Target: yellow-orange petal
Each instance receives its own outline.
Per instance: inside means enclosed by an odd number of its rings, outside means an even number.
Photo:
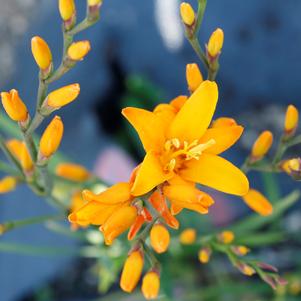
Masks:
[[[291,105],[290,104],[287,108],[286,114],[285,117],[284,128],[286,133],[290,133],[295,131],[298,125],[299,118],[299,114],[298,110],[295,106]]]
[[[213,154],[209,154],[203,153],[198,160],[192,160],[187,163],[187,168],[183,169],[180,174],[184,179],[198,183],[215,189],[223,192],[235,195],[243,196],[248,192],[249,188],[249,183],[247,178],[243,172],[238,168],[228,161],[220,157]]]
[[[45,70],[49,68],[52,62],[52,55],[50,49],[48,45],[41,37],[37,36],[36,36],[32,38],[31,43],[31,47],[32,53],[36,62],[40,69]]]
[[[141,290],[145,299],[150,300],[156,299],[158,296],[160,288],[160,278],[158,273],[154,271],[150,271],[143,277]]]
[[[173,176],[172,174],[164,171],[160,161],[158,157],[156,156],[154,152],[150,151],[146,155],[137,173],[135,181],[132,188],[132,195],[137,196],[145,194],[150,191],[158,185],[164,182],[169,179]]]
[[[243,132],[243,127],[241,126],[230,126],[232,127],[227,127],[211,128],[207,129],[205,133],[201,138],[199,142],[200,143],[205,143],[213,139],[216,143],[209,147],[203,152],[214,154],[219,154],[225,151],[229,148],[236,143],[241,136]]]
[[[273,134],[269,131],[266,131],[262,132],[254,143],[252,149],[251,156],[255,159],[261,159],[270,149],[272,145],[273,141]]]
[[[159,117],[161,119],[162,123],[164,126],[164,128],[162,128],[163,132],[165,133],[176,114],[176,109],[172,106],[169,104],[159,104],[154,110],[155,115]]]
[[[242,197],[245,203],[253,210],[259,214],[265,216],[271,215],[273,211],[273,207],[272,205],[265,196],[258,191],[254,189],[250,189],[248,193]]]
[[[170,242],[170,235],[168,231],[164,225],[160,224],[155,224],[152,228],[150,232],[150,240],[152,248],[158,253],[162,253],[166,252],[169,246]]]
[[[189,90],[192,93],[198,88],[203,81],[203,77],[199,68],[197,64],[193,63],[191,64],[187,64],[186,67],[186,79]]]
[[[163,148],[165,140],[163,129],[164,129],[164,125],[161,120],[158,116],[152,112],[143,109],[128,107],[122,110],[123,116],[130,122],[137,132],[145,150],[147,151],[152,150],[160,150]]]
[[[184,208],[179,206],[180,205],[178,205],[171,203],[170,210],[170,211],[172,215],[176,215],[180,213]]]
[[[189,245],[193,244],[196,240],[197,236],[196,230],[192,228],[188,228],[184,230],[180,233],[179,239],[181,243],[185,245]]]
[[[221,117],[219,118],[218,118],[212,122],[211,127],[212,128],[226,127],[233,126],[237,125],[236,121],[232,118],[226,117]]]
[[[72,163],[61,163],[56,167],[56,171],[55,171],[58,176],[65,178],[72,181],[79,182],[86,181],[90,176],[90,174],[88,170],[84,167],[80,165]]]
[[[175,109],[177,113],[182,107],[184,105],[188,98],[186,95],[182,95],[178,96],[170,101],[170,105],[172,105]]]
[[[16,188],[17,184],[17,181],[15,177],[9,176],[7,176],[1,179],[0,180],[0,194],[8,193],[8,192],[12,191]]]
[[[210,123],[215,110],[218,98],[218,88],[215,82],[208,81],[204,81],[194,93],[190,97],[185,103],[174,119],[170,126],[168,133],[168,138],[177,138],[181,141],[186,141],[190,143],[198,139],[203,136]]]

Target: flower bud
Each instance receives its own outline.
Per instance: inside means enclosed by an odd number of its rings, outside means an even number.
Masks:
[[[41,137],[39,151],[41,156],[45,158],[49,158],[51,155],[55,153],[59,146],[63,135],[63,132],[64,128],[63,123],[60,117],[59,116],[55,116],[46,129]]]
[[[167,229],[161,224],[155,224],[152,228],[150,232],[150,240],[152,248],[158,253],[163,253],[168,249],[170,242],[170,235]]]
[[[104,236],[106,246],[107,245],[111,245],[115,239],[117,237],[123,233],[125,231],[134,223],[137,216],[137,208],[133,206],[124,206],[119,209],[112,214],[105,222],[100,228],[100,231],[102,231]]]
[[[211,59],[215,59],[220,53],[223,46],[224,38],[224,34],[222,29],[218,28],[211,34],[211,35],[208,42],[207,49],[208,54]]]
[[[59,0],[59,10],[61,17],[64,21],[68,21],[73,18],[76,12],[76,8],[75,5],[74,0]]]
[[[87,41],[81,41],[72,43],[68,49],[67,54],[70,59],[74,61],[81,61],[87,55],[91,48],[90,43],[90,42],[86,40]]]
[[[37,36],[36,36],[32,38],[31,43],[31,47],[32,53],[36,62],[40,69],[47,72],[51,67],[52,63],[52,55],[50,49],[48,45],[41,37]]]
[[[195,20],[195,13],[193,9],[189,3],[183,2],[182,2],[180,6],[180,12],[183,23],[187,26],[191,26],[194,24]]]
[[[239,256],[243,256],[249,253],[250,251],[250,249],[245,246],[233,246],[231,249],[235,254]]]
[[[17,179],[11,176],[6,176],[0,180],[0,194],[8,193],[8,192],[12,191],[16,188],[17,184]]]
[[[142,282],[142,286],[141,288],[144,298],[148,300],[156,299],[158,296],[160,288],[160,277],[158,273],[154,271],[149,271],[143,278]]]
[[[100,5],[102,2],[102,0],[88,0],[88,4],[89,6],[93,6]]]
[[[72,181],[78,182],[82,182],[87,180],[90,176],[90,174],[88,170],[84,167],[80,165],[71,163],[60,163],[56,168],[56,174],[61,177],[65,178]]]
[[[244,275],[251,276],[257,272],[250,266],[242,262],[240,262],[236,264],[236,266]]]
[[[68,104],[75,100],[78,96],[80,92],[80,85],[76,83],[77,84],[72,84],[58,89],[53,91],[47,96],[46,101],[47,105],[50,107],[55,108],[59,108]]]
[[[189,90],[192,93],[198,88],[203,81],[203,77],[197,64],[193,63],[191,64],[187,64],[186,67],[186,78]]]
[[[144,261],[143,256],[143,252],[142,254],[141,250],[136,250],[131,253],[126,260],[122,271],[120,282],[120,286],[122,290],[129,293],[133,291],[135,288],[140,279],[142,273]]]
[[[270,149],[272,145],[273,141],[273,134],[269,131],[265,131],[261,133],[253,145],[251,155],[251,159],[253,162],[262,159]]]
[[[210,248],[206,247],[205,247],[201,249],[200,250],[198,254],[199,261],[204,264],[208,263],[210,259],[211,255],[212,252]]]
[[[243,199],[246,204],[253,210],[259,214],[263,216],[267,216],[273,213],[273,207],[271,203],[269,202],[267,198],[258,191],[254,189],[249,189],[249,191],[246,195],[242,196]]]
[[[27,120],[29,115],[28,116],[28,111],[26,106],[19,96],[18,91],[14,89],[13,89],[9,91],[11,92],[3,92],[1,93],[2,103],[5,110],[8,115],[12,120],[20,122],[23,122]]]
[[[181,233],[179,237],[180,242],[185,245],[189,245],[193,244],[196,240],[196,230],[192,228],[188,228],[181,232]]]
[[[290,136],[294,134],[297,128],[299,119],[299,114],[298,110],[295,106],[291,105],[290,104],[287,108],[284,125],[285,133],[285,134]]]
[[[233,232],[231,231],[224,231],[218,235],[218,237],[219,241],[225,244],[229,244],[233,242],[235,238],[235,236]]]

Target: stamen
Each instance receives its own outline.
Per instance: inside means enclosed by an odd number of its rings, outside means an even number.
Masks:
[[[166,151],[170,151],[171,147],[172,144],[170,140],[167,140],[165,143],[164,147]]]
[[[174,159],[169,160],[171,161],[166,165],[165,170],[169,171],[173,171],[176,165],[176,159],[172,158]]]
[[[179,148],[180,146],[180,140],[178,138],[175,138],[171,139],[171,142],[175,148]]]

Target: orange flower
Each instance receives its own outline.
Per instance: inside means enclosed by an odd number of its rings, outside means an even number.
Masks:
[[[160,278],[159,274],[155,271],[150,271],[143,277],[141,290],[145,298],[145,299],[149,300],[156,299],[158,296],[160,288]]]
[[[71,213],[75,212],[85,205],[87,202],[83,199],[81,191],[77,191],[72,195],[71,199],[70,210]],[[71,226],[72,229],[75,230],[78,228],[78,225],[74,223],[72,223]],[[87,226],[89,225],[88,221],[85,225],[84,223],[80,226]]]
[[[167,229],[161,224],[155,224],[152,228],[150,232],[150,239],[151,245],[156,252],[160,254],[160,253],[164,253],[168,249],[170,242],[170,235]]]

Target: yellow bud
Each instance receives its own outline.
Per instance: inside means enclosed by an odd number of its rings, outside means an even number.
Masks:
[[[100,231],[102,231],[104,236],[105,242],[105,244],[110,245],[112,244],[116,237],[120,235],[125,231],[135,222],[137,215],[137,211],[136,207],[132,206],[124,206],[119,209],[112,214],[105,222],[100,228]]]
[[[244,275],[251,276],[255,274],[256,272],[252,267],[246,264],[241,264],[241,267],[240,265],[239,269]]]
[[[11,176],[6,176],[0,180],[0,194],[8,193],[16,188],[17,182],[16,178],[15,178]]]
[[[32,38],[31,43],[31,47],[32,53],[36,62],[40,69],[45,70],[47,70],[50,66],[52,62],[52,55],[50,49],[48,45],[41,37],[37,36],[36,36]]]
[[[159,253],[163,253],[168,249],[170,242],[170,235],[166,227],[161,224],[155,224],[152,228],[150,232],[150,239],[151,245],[156,252]]]
[[[133,291],[135,288],[140,279],[142,273],[144,261],[142,252],[139,250],[135,251],[133,251],[128,257],[125,262],[122,272],[120,282],[120,286],[122,290],[129,293]]]
[[[22,122],[26,121],[28,117],[28,111],[26,106],[19,96],[18,91],[14,89],[13,89],[9,91],[11,92],[2,92],[1,95],[3,107],[10,118],[15,121]]]
[[[222,29],[218,28],[211,34],[211,35],[208,42],[207,49],[208,53],[211,58],[213,58],[217,57],[220,53],[223,46],[224,38],[224,34]]]
[[[245,246],[234,246],[233,245],[232,250],[235,254],[239,256],[243,256],[249,253],[250,251],[250,249]]]
[[[232,243],[235,238],[235,236],[233,232],[231,231],[224,231],[218,235],[218,239],[223,243],[226,244],[228,244]]]
[[[263,216],[267,216],[273,213],[273,205],[269,202],[267,198],[258,191],[254,189],[250,189],[248,193],[244,196],[242,197],[245,203],[253,210],[259,214]]]
[[[60,163],[56,168],[56,174],[61,177],[65,178],[72,181],[79,182],[85,181],[90,177],[90,173],[89,172],[86,168],[82,166],[77,164],[67,163]]]
[[[68,53],[67,51],[68,56],[71,60],[78,61],[82,60],[87,54],[90,50],[91,49],[90,42],[86,40],[87,41],[81,41],[72,43],[70,47],[68,49]]]
[[[188,228],[181,232],[179,239],[182,244],[187,245],[193,244],[196,240],[196,230],[192,228]]]
[[[183,2],[182,2],[180,6],[180,12],[183,23],[188,26],[192,26],[195,21],[195,13],[193,9],[189,3]]]
[[[290,104],[287,108],[285,119],[284,128],[286,133],[289,134],[293,134],[295,131],[298,125],[299,118],[299,114],[298,110],[295,106],[291,105]]]
[[[74,0],[59,0],[59,10],[61,17],[64,21],[67,21],[71,19],[74,15],[76,10]]]
[[[288,165],[291,171],[300,172],[301,168],[301,162],[300,158],[295,158],[293,159],[292,159],[288,161]]]
[[[206,247],[201,249],[200,250],[198,254],[199,261],[204,264],[208,263],[210,259],[211,253],[211,249]]]
[[[55,116],[46,129],[43,134],[40,141],[40,146],[39,150],[41,155],[46,158],[48,158],[54,153],[55,153],[59,146],[62,138],[63,134],[64,127],[61,119],[59,116]]]
[[[270,149],[272,145],[273,141],[273,134],[269,131],[265,131],[261,133],[253,145],[251,155],[253,160],[260,160],[263,156],[267,155],[266,154]]]
[[[142,288],[141,288],[144,298],[148,300],[156,299],[158,296],[160,288],[160,278],[158,273],[154,271],[150,271],[143,277],[142,284]]]
[[[189,89],[192,94],[200,85],[203,81],[203,77],[197,64],[193,63],[191,64],[187,64],[186,67],[186,78]]]
[[[59,108],[68,104],[76,99],[80,92],[80,85],[78,84],[70,84],[72,85],[65,86],[56,90],[52,91],[47,97],[47,105],[54,108]]]
[[[90,6],[94,6],[98,5],[102,3],[102,0],[88,0],[88,5]]]

